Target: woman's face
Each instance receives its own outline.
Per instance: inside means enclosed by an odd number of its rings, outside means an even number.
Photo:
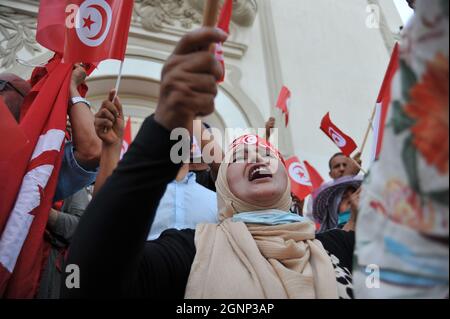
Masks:
[[[339,213],[342,213],[348,211],[351,207],[351,197],[356,191],[356,189],[352,188],[348,188],[345,192],[342,198],[339,208]]]
[[[288,177],[283,165],[279,159],[269,152],[264,151],[261,148],[257,155],[256,151],[244,150],[238,151],[235,155],[232,163],[230,163],[227,172],[227,179],[231,192],[240,199],[250,204],[270,208],[280,200],[286,190],[288,183]]]

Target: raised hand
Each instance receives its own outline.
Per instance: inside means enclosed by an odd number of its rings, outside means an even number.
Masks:
[[[193,120],[197,117],[202,116],[206,116],[214,112],[214,100],[218,92],[217,86],[217,82],[222,76],[222,69],[215,57],[209,50],[212,43],[226,42],[227,34],[218,29],[205,27],[189,33],[183,37],[175,49],[173,54],[168,60],[163,68],[159,102],[155,115],[155,120],[167,129],[171,130],[175,128],[185,128],[192,131]]]
[[[122,105],[118,97],[114,98],[115,96],[115,90],[112,90],[109,95],[108,99],[104,101],[99,111],[95,116],[95,126],[98,137],[102,140],[104,145],[109,146],[116,145],[121,147],[122,143],[124,132],[124,116],[123,112]]]

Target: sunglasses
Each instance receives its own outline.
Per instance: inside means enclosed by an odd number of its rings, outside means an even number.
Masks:
[[[25,97],[25,94],[23,93],[9,82],[4,80],[0,80],[0,92],[1,92],[5,91],[8,87],[13,89],[14,90],[20,95],[23,97]]]

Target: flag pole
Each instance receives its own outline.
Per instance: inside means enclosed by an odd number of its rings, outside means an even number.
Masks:
[[[124,61],[122,60],[120,64],[119,72],[116,83],[115,88],[115,94],[113,100],[110,102],[115,102],[113,101],[117,98],[119,90],[122,77]],[[105,134],[108,132],[108,128],[106,127],[105,126],[103,130]]]
[[[203,15],[203,26],[206,27],[216,27],[218,18],[220,4],[220,0],[206,0]],[[213,54],[215,51],[215,44],[211,44],[211,45],[209,49]]]
[[[206,0],[203,15],[203,26],[208,27],[215,27],[217,23],[219,7],[220,5],[220,0]]]
[[[116,82],[115,91],[115,95],[113,101],[118,95],[119,90],[122,77],[124,61],[121,61],[120,66],[118,77]]]
[[[373,111],[370,119],[369,122],[367,129],[365,133],[364,139],[360,150],[361,155],[361,157],[363,153],[367,144],[368,139],[370,131],[371,130],[373,126],[373,122],[375,118],[377,105],[373,109]]]

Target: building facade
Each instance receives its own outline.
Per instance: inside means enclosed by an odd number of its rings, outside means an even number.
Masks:
[[[329,111],[335,122],[361,144],[395,42],[398,38],[402,22],[394,3],[400,0],[235,0],[230,39],[225,45],[227,76],[225,82],[221,84],[215,113],[205,121],[223,131],[227,128],[263,128],[268,117],[273,116],[277,119],[279,147],[285,156],[295,155],[314,164],[325,177],[328,172],[328,158],[338,150],[319,130],[321,118]],[[120,92],[126,115],[132,117],[134,135],[143,120],[155,110],[159,92],[160,72],[165,61],[182,35],[201,24],[203,0],[136,0]],[[39,4],[38,0],[0,0],[0,72],[11,72],[28,79],[33,67],[48,60],[53,55],[35,42],[36,22]],[[110,89],[114,87],[119,69],[119,61],[107,61],[102,63],[89,79],[89,98],[98,108]],[[290,109],[290,125],[285,129],[283,115],[274,106],[282,85],[288,86],[293,94]],[[364,156],[365,166],[369,166],[370,141]]]

